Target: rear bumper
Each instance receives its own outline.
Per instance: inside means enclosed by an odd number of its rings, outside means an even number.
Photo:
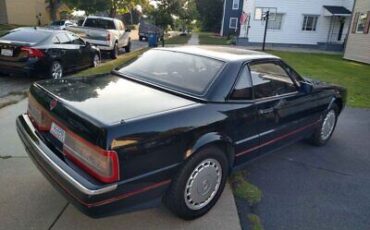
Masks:
[[[17,120],[17,130],[28,154],[38,168],[42,173],[51,183],[57,189],[73,204],[83,212],[88,215],[94,217],[106,216],[114,213],[130,211],[145,203],[156,200],[161,197],[170,183],[170,179],[166,179],[165,174],[157,174],[153,177],[147,177],[136,180],[124,181],[111,184],[103,184],[97,183],[84,177],[68,164],[54,153],[45,143],[34,128],[30,120],[27,115],[20,115]]]
[[[46,72],[47,70],[44,65],[40,63],[36,60],[31,60],[33,61],[21,62],[0,61],[0,73],[11,74],[18,74],[30,76],[34,74],[38,75]]]

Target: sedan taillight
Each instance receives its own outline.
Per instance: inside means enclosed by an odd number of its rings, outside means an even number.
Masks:
[[[64,155],[75,163],[85,171],[99,180],[106,183],[111,183],[119,180],[119,163],[116,151],[104,150],[97,146],[91,144],[80,137],[70,132],[66,132],[65,142],[63,146],[63,151]]]
[[[35,126],[37,130],[44,132],[49,132],[53,122],[65,132],[63,144],[63,154],[72,161],[89,174],[104,183],[111,183],[119,180],[119,162],[117,153],[115,151],[105,150],[97,146],[92,144],[71,131],[66,127],[58,122],[29,94],[28,114],[32,122]]]
[[[29,57],[37,58],[41,58],[45,56],[45,55],[41,50],[33,48],[27,47],[21,47],[21,52],[25,52],[28,56]]]

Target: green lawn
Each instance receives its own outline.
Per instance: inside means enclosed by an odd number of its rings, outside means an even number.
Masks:
[[[185,35],[187,36],[176,36],[166,39],[165,40],[165,45],[172,45],[177,44],[181,45],[186,44],[189,40],[191,36],[189,35]]]
[[[134,59],[135,58],[139,55],[149,49],[146,48],[144,49],[138,50],[130,53],[119,56],[117,59],[107,62],[95,68],[90,68],[86,70],[82,71],[75,75],[73,76],[88,76],[98,74],[102,74],[111,72],[114,69],[121,66],[127,62]]]
[[[215,33],[205,32],[200,32],[199,35],[199,41],[200,45],[228,45],[230,44],[230,40],[229,40],[225,37],[221,37],[216,35]]]
[[[305,53],[298,53],[278,51],[268,51],[271,53],[282,58],[300,73],[301,75],[312,78],[341,85],[347,88],[348,92],[348,99],[347,104],[353,107],[370,108],[370,65],[344,60],[342,59],[342,55],[319,54]]]

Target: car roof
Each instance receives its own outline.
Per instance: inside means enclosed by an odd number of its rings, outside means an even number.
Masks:
[[[115,20],[119,20],[115,18],[114,18],[99,16],[88,16],[87,19],[98,19],[109,20],[114,21]]]
[[[68,31],[60,30],[56,30],[51,28],[35,27],[20,27],[15,29],[12,30],[12,31],[27,30],[38,32],[44,32],[52,34],[64,33]]]
[[[176,52],[180,52],[188,54],[197,55],[211,58],[221,60],[226,62],[239,61],[243,61],[263,59],[281,59],[278,57],[267,53],[256,51],[250,50],[242,48],[238,48],[222,46],[178,46],[180,47],[162,48],[155,48],[158,50],[162,50]]]

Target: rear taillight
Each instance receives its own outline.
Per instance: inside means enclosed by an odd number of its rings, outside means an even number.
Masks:
[[[99,180],[106,183],[111,183],[119,180],[119,163],[117,153],[114,151],[104,150],[96,146],[91,144],[80,137],[70,132],[66,133],[65,141],[63,147],[63,152],[66,156],[68,158],[74,162],[84,170]]]
[[[28,98],[29,98],[28,108],[27,112],[31,119],[33,123],[39,131],[49,131],[52,123],[50,116],[45,112],[42,106],[38,103],[36,101],[30,94]]]
[[[45,54],[40,50],[34,48],[26,47],[21,47],[21,52],[23,52],[27,54],[29,56],[27,57],[41,58],[45,56]]]
[[[112,40],[111,39],[111,33],[108,32],[106,39],[108,41]]]
[[[51,128],[51,124],[54,123],[61,127],[65,132],[63,147],[63,154],[85,171],[100,181],[106,183],[111,183],[119,180],[119,163],[117,154],[115,151],[105,150],[91,143],[80,137],[58,122],[31,96],[33,95],[29,95],[28,114],[32,122],[39,131],[49,132]]]

